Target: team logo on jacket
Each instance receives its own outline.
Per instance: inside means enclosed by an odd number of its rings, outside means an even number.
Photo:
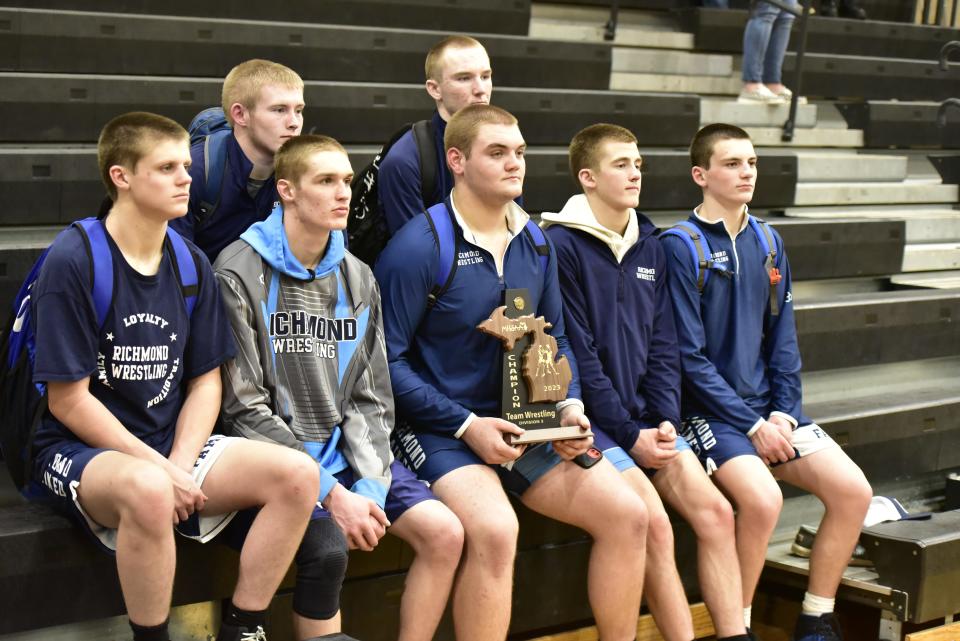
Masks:
[[[656,280],[656,269],[654,268],[642,267],[638,266],[637,268],[636,277],[641,280],[654,281]]]
[[[273,312],[269,318],[269,330],[274,354],[287,353],[313,353],[322,358],[336,358],[337,341],[356,341],[358,333],[358,326],[356,318],[328,318],[301,310]]]
[[[715,263],[725,263],[729,262],[729,258],[728,254],[726,250],[722,250],[711,253],[711,260]]]
[[[484,258],[480,251],[476,250],[470,250],[458,252],[458,257],[457,266],[465,266],[484,262]]]

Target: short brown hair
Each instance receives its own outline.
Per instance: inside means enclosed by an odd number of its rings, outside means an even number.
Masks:
[[[469,157],[470,149],[477,136],[481,126],[488,124],[511,126],[518,123],[517,118],[505,110],[489,104],[473,104],[458,110],[447,124],[444,136],[444,148],[446,152],[452,148],[457,148],[463,153],[465,157]]]
[[[702,127],[695,135],[690,146],[690,154],[692,166],[708,169],[714,148],[717,142],[723,140],[750,140],[749,134],[740,127],[724,123],[715,123]]]
[[[434,80],[438,81],[442,79],[442,60],[443,56],[448,49],[464,49],[478,47],[485,50],[482,44],[477,40],[471,37],[462,35],[453,35],[445,38],[434,45],[428,52],[426,58],[424,67],[426,80]]]
[[[109,174],[111,166],[120,165],[135,171],[137,163],[159,142],[169,140],[188,142],[189,138],[187,131],[178,123],[166,117],[146,112],[130,112],[114,118],[104,126],[98,138],[97,157],[101,178],[111,199],[115,201],[117,197],[117,190]]]
[[[579,185],[579,171],[585,168],[597,169],[601,145],[608,141],[638,144],[636,136],[630,131],[622,126],[606,123],[597,123],[580,130],[572,139],[569,148],[569,166],[575,183]]]
[[[275,181],[283,179],[293,183],[298,183],[300,179],[307,171],[309,158],[316,153],[326,151],[338,151],[347,155],[345,148],[336,140],[330,136],[311,134],[304,134],[289,139],[283,144],[275,155],[274,164]]]
[[[236,66],[228,73],[224,80],[221,99],[223,111],[226,115],[228,122],[233,123],[230,113],[231,106],[236,103],[243,105],[246,109],[253,109],[263,87],[273,85],[302,91],[304,86],[303,80],[296,72],[284,65],[263,59],[251,59]]]

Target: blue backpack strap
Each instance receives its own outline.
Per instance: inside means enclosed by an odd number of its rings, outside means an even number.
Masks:
[[[196,304],[199,287],[199,279],[196,261],[193,254],[180,234],[168,226],[167,231],[167,236],[174,255],[177,272],[186,307],[188,318],[191,317]]]
[[[777,252],[775,240],[766,222],[748,214],[748,220],[766,255],[764,266],[768,274],[770,285],[770,309],[773,316],[779,315],[779,304],[777,292],[777,286],[782,279],[777,263]]]
[[[439,259],[433,287],[428,295],[427,310],[431,309],[451,284],[456,271],[456,263],[455,258],[456,248],[455,222],[452,212],[445,201],[433,206],[426,210],[426,216],[439,248]]]
[[[531,238],[534,244],[536,250],[540,258],[541,269],[544,275],[546,274],[550,249],[542,229],[532,220],[528,220],[524,227],[525,231]]]
[[[697,290],[702,293],[710,273],[710,269],[715,266],[710,257],[711,253],[707,239],[696,225],[688,221],[682,221],[662,232],[661,236],[671,235],[680,238],[689,249],[697,275]]]
[[[103,326],[112,301],[114,280],[112,256],[106,236],[106,231],[101,220],[92,217],[77,221],[73,223],[82,233],[89,249],[92,262],[93,285],[92,294],[99,328]]]

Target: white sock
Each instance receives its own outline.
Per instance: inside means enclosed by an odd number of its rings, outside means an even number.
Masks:
[[[828,598],[819,596],[807,591],[804,596],[802,604],[802,614],[820,617],[821,614],[833,613],[835,605],[835,598]]]
[[[750,628],[751,624],[752,605],[743,608],[744,623],[745,627]]]

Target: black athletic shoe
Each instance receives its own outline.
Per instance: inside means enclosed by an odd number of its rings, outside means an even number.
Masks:
[[[861,20],[866,20],[867,16],[866,11],[855,3],[854,0],[841,0],[838,11],[839,17]]]
[[[827,613],[819,616],[807,615],[801,614],[798,618],[793,637],[793,641],[842,641],[837,622],[833,613]]]
[[[267,641],[267,637],[262,627],[258,626],[252,629],[245,626],[241,626],[225,623],[223,623],[217,637],[217,641]]]
[[[801,525],[791,546],[791,554],[804,558],[810,558],[817,530],[816,528],[806,525]],[[873,565],[872,561],[867,557],[865,548],[858,543],[850,560],[847,565],[863,567]]]

